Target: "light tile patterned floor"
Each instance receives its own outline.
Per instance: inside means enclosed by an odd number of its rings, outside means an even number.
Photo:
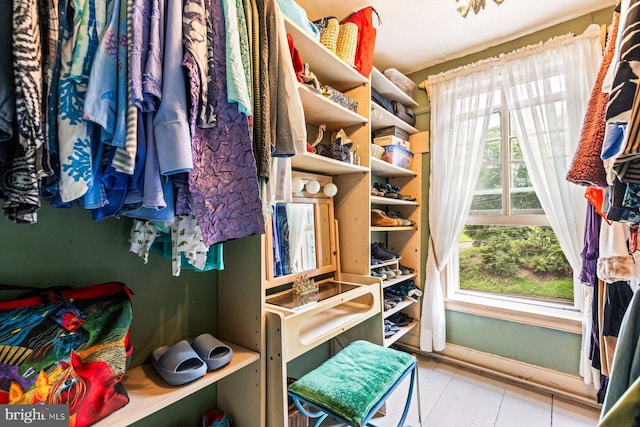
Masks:
[[[421,423],[418,414],[418,394],[414,396],[406,425],[413,427],[596,427],[599,415],[598,410],[560,400],[549,394],[541,394],[446,364],[439,363],[431,359],[419,358],[419,367]],[[374,425],[381,427],[396,427],[404,405],[408,384],[406,380],[390,398],[387,404],[387,416],[374,418]],[[327,420],[321,425],[325,427],[336,427],[340,424]]]

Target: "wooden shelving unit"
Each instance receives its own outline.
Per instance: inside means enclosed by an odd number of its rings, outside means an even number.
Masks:
[[[373,158],[371,160],[371,172],[375,175],[382,177],[413,177],[417,176],[417,172],[413,170],[400,167],[379,159]]]
[[[374,102],[371,102],[371,120],[372,122],[371,127],[372,131],[392,126],[395,126],[400,128],[411,134],[419,132],[416,128],[408,124]]]
[[[400,90],[380,71],[375,67],[373,67],[370,78],[371,80],[371,84],[376,90],[379,93],[386,98],[392,100],[396,100],[408,107],[418,107],[419,104],[412,98]]]
[[[299,84],[298,88],[304,109],[307,123],[316,126],[322,124],[326,124],[329,129],[335,129],[348,127],[358,125],[362,125],[368,122],[367,118],[332,101],[322,95],[315,92],[303,84]]]
[[[146,364],[127,371],[122,382],[129,396],[130,402],[124,407],[94,425],[98,427],[126,427],[200,390],[209,386],[251,364],[260,360],[260,354],[228,342],[234,353],[232,361],[227,365],[219,370],[207,373],[204,377],[182,386],[171,386],[166,384],[158,375],[152,365]]]
[[[383,281],[383,289],[410,279],[419,281],[421,246],[419,227],[417,225],[408,227],[370,227],[371,232],[386,232],[387,249],[400,255],[403,265],[413,268],[415,273]],[[408,169],[399,167],[378,159],[371,159],[370,165],[372,175],[385,179],[388,183],[401,187],[399,193],[419,197],[422,191],[422,153],[411,146],[414,156]],[[378,70],[374,67],[371,76],[371,85],[379,93],[390,101],[397,101],[409,108],[416,107],[418,104],[398,88]],[[376,196],[370,196],[370,204],[399,211],[402,217],[412,220],[417,224],[421,222],[421,209],[419,201],[408,201]],[[389,338],[383,338],[383,344],[387,346],[391,345],[409,334],[419,322],[419,305],[410,300],[405,300],[390,310],[384,311],[382,315],[383,320],[400,311],[405,312],[415,319],[411,324],[403,327]],[[372,101],[371,106],[371,122],[370,127],[372,131],[392,126],[402,129],[411,135],[415,135],[420,131],[406,123],[377,104]]]

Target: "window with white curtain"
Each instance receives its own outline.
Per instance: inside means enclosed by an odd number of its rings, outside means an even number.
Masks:
[[[431,164],[429,202],[429,239],[421,320],[420,346],[423,351],[444,350],[446,339],[445,308],[491,316],[576,332],[582,329],[583,337],[590,334],[579,318],[587,296],[579,279],[586,207],[583,189],[567,182],[565,178],[576,149],[588,100],[602,56],[599,27],[595,24],[578,36],[568,35],[430,77],[425,83],[430,95]],[[466,225],[478,225],[477,220],[501,222],[519,226],[551,226],[572,272],[572,302],[554,304],[548,301],[507,297],[503,295],[468,295],[460,290],[459,239]],[[493,193],[494,188],[477,187],[484,167],[484,174],[492,167],[500,176],[500,192]],[[486,155],[485,144],[503,149],[499,159]],[[544,228],[531,238],[546,238]],[[483,201],[494,200],[497,204],[481,205]],[[492,128],[499,127],[499,135],[490,133]],[[535,189],[538,204],[532,196],[531,189]]]
[[[494,95],[479,175],[467,219],[458,243],[458,280],[449,282],[449,296],[464,294],[468,297],[493,298],[521,303],[553,306],[558,304],[573,306],[573,274],[532,184],[512,122],[512,118],[506,105],[502,88],[499,82]],[[562,79],[556,79],[555,84],[558,97],[554,102],[561,100],[563,93]]]

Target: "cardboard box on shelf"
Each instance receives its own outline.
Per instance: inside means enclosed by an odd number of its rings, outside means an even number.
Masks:
[[[382,146],[393,145],[399,146],[407,150],[410,150],[410,142],[406,140],[400,138],[394,135],[388,135],[386,136],[378,137],[374,138],[374,144]]]

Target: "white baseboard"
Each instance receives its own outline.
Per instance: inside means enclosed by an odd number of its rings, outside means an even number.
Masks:
[[[444,351],[431,353],[423,352],[416,346],[411,346],[404,344],[398,344],[409,350],[437,360],[471,370],[476,371],[481,374],[494,377],[542,392],[550,393],[560,398],[600,409],[601,405],[597,403],[596,391],[592,385],[586,385],[581,377],[484,352],[448,343]]]

